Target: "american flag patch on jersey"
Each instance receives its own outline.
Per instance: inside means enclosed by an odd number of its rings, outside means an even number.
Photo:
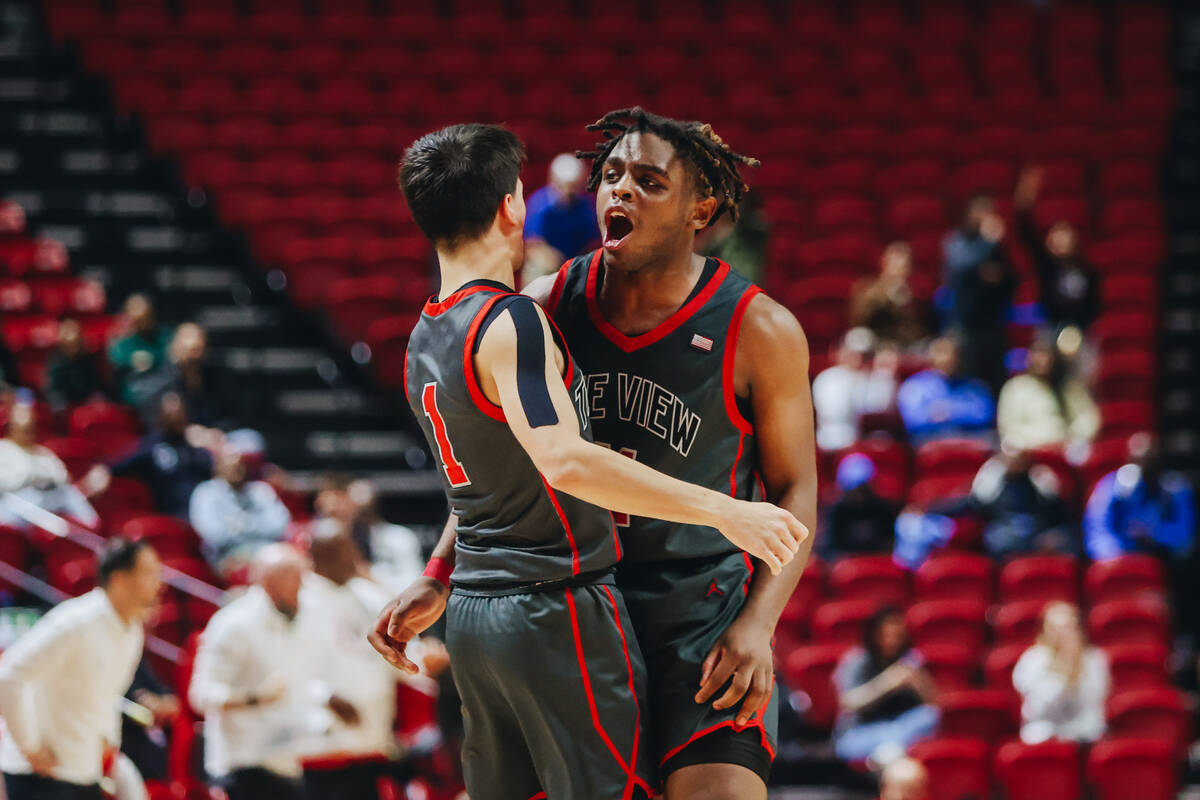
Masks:
[[[714,345],[714,340],[699,334],[694,334],[691,340],[691,345],[697,349],[706,352],[711,352]]]

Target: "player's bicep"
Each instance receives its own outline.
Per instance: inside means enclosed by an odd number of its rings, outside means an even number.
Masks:
[[[537,464],[547,458],[568,438],[579,438],[579,428],[572,401],[559,372],[554,341],[544,314],[531,303],[514,303],[488,328],[480,349],[481,370],[488,370],[494,381],[502,410],[515,437]]]

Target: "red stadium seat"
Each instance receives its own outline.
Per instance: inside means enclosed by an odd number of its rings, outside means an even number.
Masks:
[[[26,571],[29,558],[30,547],[27,536],[21,530],[5,526],[0,526],[0,563],[6,564],[19,570]],[[16,586],[0,576],[0,592],[16,590]]]
[[[371,321],[391,313],[399,304],[404,294],[404,287],[398,279],[386,275],[360,278],[348,278],[337,281],[329,286],[327,292],[327,307],[337,330],[344,339],[350,341],[362,340]]]
[[[915,603],[907,609],[906,620],[914,643],[919,646],[935,643],[945,643],[961,645],[976,654],[981,652],[985,635],[985,606],[958,600],[928,600]]]
[[[105,455],[90,438],[75,436],[51,439],[41,443],[55,453],[63,462],[74,481],[80,479],[91,467],[100,462]]]
[[[941,709],[940,735],[948,737],[976,739],[991,743],[997,742],[1017,734],[1019,697],[1013,691],[1001,689],[963,689],[940,693],[938,703]]]
[[[1160,597],[1165,593],[1165,572],[1162,561],[1152,556],[1143,554],[1130,554],[1092,564],[1085,573],[1085,592],[1089,605],[1096,605],[1107,601],[1134,598],[1147,593]]]
[[[831,679],[841,658],[848,648],[844,644],[817,644],[798,647],[788,657],[783,670],[784,683],[794,691],[804,692],[811,704],[804,714],[805,721],[815,727],[827,729],[833,726],[839,707],[837,693]]]
[[[945,475],[937,477],[922,477],[917,479],[910,489],[908,499],[909,503],[921,508],[927,508],[933,503],[950,499],[967,497],[970,493],[974,473],[965,472],[957,475]]]
[[[154,515],[146,515],[127,520],[121,530],[122,535],[134,540],[146,540],[152,545],[161,558],[189,557],[196,553],[196,538],[190,527],[184,522],[173,517]]]
[[[890,555],[870,556],[844,557],[834,564],[829,574],[829,584],[834,596],[844,599],[866,599],[878,605],[903,605],[908,601],[909,595],[908,573],[894,562]]]
[[[1079,747],[1074,743],[1051,741],[1038,744],[1028,744],[1021,742],[1012,742],[1003,745],[998,749],[995,760],[995,773],[1008,800],[1021,800],[1035,797],[1039,800],[1078,800],[1081,790]]]
[[[984,556],[967,553],[944,553],[929,558],[916,570],[915,595],[919,600],[957,600],[986,605],[993,600],[993,586],[994,566],[991,560]]]
[[[812,616],[823,600],[825,593],[825,568],[822,562],[814,557],[807,564],[796,587],[781,614],[776,634],[777,640],[777,649],[780,645],[789,646],[794,645],[807,636]]]
[[[1167,685],[1169,681],[1167,667],[1168,652],[1166,646],[1160,643],[1115,644],[1106,648],[1112,682],[1112,694],[1118,694],[1126,690],[1161,687]]]
[[[929,642],[919,647],[925,663],[940,691],[970,688],[979,667],[979,653],[959,644],[942,642]]]
[[[821,605],[813,615],[812,622],[813,637],[818,643],[850,645],[861,642],[865,624],[879,607],[878,603],[869,599],[858,598],[857,599],[830,601]]]
[[[371,322],[365,333],[365,340],[370,347],[377,377],[386,387],[405,388],[405,360],[408,338],[418,319],[416,313],[411,315],[383,317]]]
[[[989,746],[986,742],[968,739],[934,739],[916,743],[909,748],[908,755],[924,765],[929,775],[929,791],[928,800],[964,800],[971,798],[983,800],[989,796],[991,770]]]
[[[1140,800],[1173,800],[1177,795],[1179,781],[1175,752],[1169,743],[1153,739],[1128,738],[1124,739],[1109,739],[1096,743],[1088,754],[1087,773],[1093,796],[1098,800],[1126,800],[1131,797]]]
[[[878,170],[871,179],[871,187],[880,195],[898,200],[910,193],[939,191],[946,178],[946,167],[942,159],[930,158],[921,158],[902,161]],[[890,219],[893,212],[888,210],[889,224],[893,224]],[[921,197],[926,195],[912,194],[913,197]],[[944,211],[940,216],[944,219]]]
[[[1013,559],[1001,569],[999,580],[999,600],[1004,603],[1020,600],[1038,600],[1044,602],[1055,600],[1077,602],[1079,597],[1078,580],[1078,563],[1070,556],[1047,555],[1043,556],[1029,556]]]
[[[985,442],[967,438],[952,438],[929,442],[917,448],[915,455],[915,466],[916,472],[926,478],[934,478],[946,476],[960,477],[969,475],[972,479],[979,469],[991,456],[991,447]]]
[[[1100,604],[1092,608],[1088,616],[1088,627],[1092,640],[1102,646],[1137,643],[1164,644],[1169,641],[1169,627],[1165,603],[1160,599],[1140,597],[1134,599],[1114,600]]]
[[[147,486],[136,479],[117,476],[110,478],[109,487],[101,494],[90,498],[92,505],[108,528],[120,528],[130,518],[153,513],[154,506],[153,497]]]
[[[1115,738],[1136,738],[1159,739],[1169,743],[1180,752],[1190,743],[1192,709],[1184,694],[1170,686],[1127,690],[1110,697],[1107,705],[1108,734]]]
[[[1017,662],[1032,642],[1023,642],[1014,644],[1003,644],[993,647],[986,655],[984,661],[984,671],[986,685],[991,688],[1008,690],[1013,688],[1012,674]]]
[[[935,228],[944,228],[946,223],[946,214],[940,197],[935,194],[909,192],[893,198],[885,212],[885,222],[890,233],[903,239],[915,230]]]
[[[996,610],[993,628],[997,643],[1024,645],[1031,644],[1041,629],[1041,615],[1048,602],[1040,599],[1011,601],[1002,605]]]

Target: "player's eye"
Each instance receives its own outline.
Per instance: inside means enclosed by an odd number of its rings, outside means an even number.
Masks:
[[[617,171],[610,169],[605,172],[604,176],[606,181],[611,182],[615,181],[617,179],[618,175]]]
[[[654,187],[659,185],[655,179],[648,177],[646,177],[641,180],[642,185],[648,187]]]

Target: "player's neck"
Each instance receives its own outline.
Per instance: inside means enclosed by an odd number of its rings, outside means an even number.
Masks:
[[[463,244],[451,251],[439,246],[437,253],[440,267],[441,285],[439,300],[443,300],[466,283],[476,280],[493,280],[510,287],[515,287],[512,250],[509,243],[493,229],[482,237]]]
[[[615,269],[605,269],[600,295],[603,308],[617,316],[636,313],[640,310],[646,310],[667,308],[673,310],[681,306],[692,292],[703,271],[705,257],[688,252],[683,257],[632,272]]]

